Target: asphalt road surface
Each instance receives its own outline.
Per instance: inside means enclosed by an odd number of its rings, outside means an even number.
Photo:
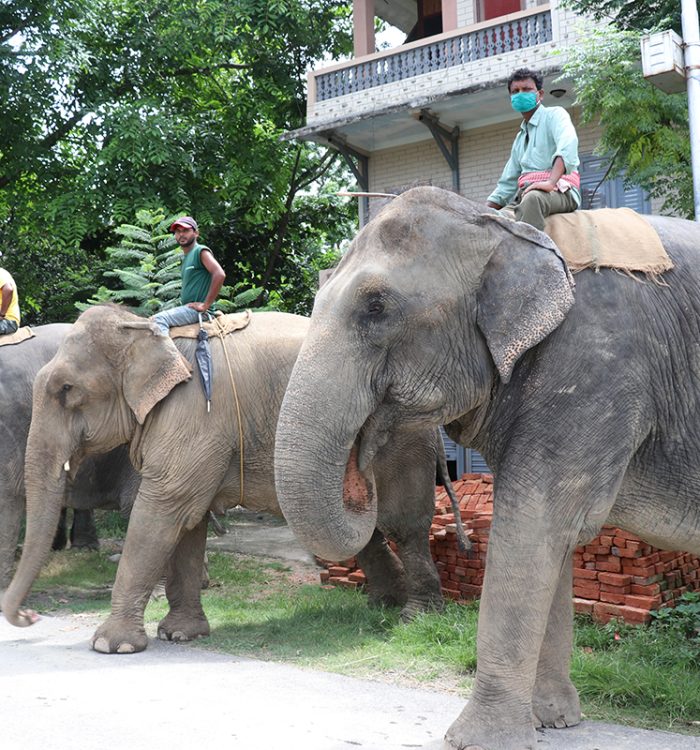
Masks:
[[[444,733],[463,707],[463,699],[454,695],[386,684],[206,651],[189,644],[164,643],[152,638],[146,651],[129,655],[104,655],[91,651],[88,643],[98,621],[93,617],[77,616],[43,617],[34,627],[21,629],[10,626],[0,615],[0,748],[30,750],[291,750],[441,750]],[[584,721],[579,727],[538,732],[537,750],[700,750],[700,738]],[[298,560],[307,560],[286,527],[278,522],[262,530],[252,522],[247,533],[243,525],[210,546],[242,552]]]

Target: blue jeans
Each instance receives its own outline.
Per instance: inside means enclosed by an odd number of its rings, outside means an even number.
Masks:
[[[168,336],[170,327],[188,325],[194,323],[198,323],[200,319],[200,315],[208,317],[208,313],[200,313],[196,310],[185,305],[183,305],[164,311],[162,311],[152,316],[152,320],[160,329],[161,335]]]
[[[5,318],[6,319],[0,319],[0,335],[13,334],[18,330],[18,326],[16,322]]]

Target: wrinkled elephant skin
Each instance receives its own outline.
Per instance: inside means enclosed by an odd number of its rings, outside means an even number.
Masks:
[[[211,409],[208,413],[198,373],[193,367],[196,340],[158,336],[154,325],[116,306],[99,306],[82,313],[51,362],[39,372],[34,387],[33,415],[27,448],[26,471],[28,530],[20,565],[2,603],[8,620],[20,625],[31,624],[20,608],[49,546],[47,506],[59,510],[56,500],[68,461],[72,472],[83,458],[124,444],[141,478],[113,590],[111,616],[94,634],[93,648],[104,653],[134,653],[147,647],[142,614],[154,584],[165,573],[169,612],[157,627],[160,639],[187,640],[209,634],[209,626],[201,604],[201,572],[205,548],[208,511],[221,512],[240,503],[253,510],[279,512],[273,473],[274,440],[278,413],[291,371],[308,328],[308,319],[281,313],[255,313],[249,326],[223,339],[210,339],[214,373]],[[389,443],[378,442],[370,466],[355,470],[353,487],[363,487],[364,497],[351,511],[361,519],[352,542],[358,542],[358,559],[366,573],[371,603],[401,605],[406,618],[423,609],[443,606],[439,578],[429,550],[428,536],[434,510],[434,487],[437,446],[434,428],[397,432]],[[387,544],[387,536],[397,543],[398,556]],[[243,452],[243,479],[239,470]]]
[[[571,560],[576,545],[595,536],[606,522],[625,528],[659,547],[700,551],[700,224],[666,217],[648,217],[675,265],[659,284],[606,269],[579,272],[573,280],[551,239],[529,226],[508,220],[464,198],[436,188],[415,188],[399,196],[360,232],[330,279],[317,295],[308,336],[299,355],[280,414],[275,457],[280,504],[292,530],[305,532],[321,507],[339,533],[317,540],[327,554],[346,543],[349,512],[343,500],[343,481],[334,467],[346,465],[353,444],[363,457],[396,425],[447,424],[450,436],[481,451],[495,474],[494,511],[479,620],[477,673],[472,698],[446,735],[446,748],[482,747],[486,750],[519,750],[536,747],[535,725],[563,727],[581,720],[577,693],[568,676],[572,645]]]
[[[25,452],[32,411],[32,385],[37,372],[52,359],[65,335],[72,327],[68,324],[52,324],[32,327],[35,336],[19,344],[0,346],[0,478],[0,592],[10,583],[25,504],[24,470]],[[75,523],[70,533],[73,547],[94,546],[98,543],[91,512],[95,508],[118,508],[131,505],[139,479],[131,467],[126,451],[121,449],[108,457],[97,457],[86,462],[67,485],[65,505],[76,510],[74,516]],[[62,524],[54,543],[54,548],[62,548],[67,542],[66,530]]]

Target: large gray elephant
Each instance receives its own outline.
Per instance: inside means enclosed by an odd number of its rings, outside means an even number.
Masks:
[[[10,582],[25,504],[24,473],[25,451],[32,410],[32,385],[37,372],[54,356],[61,342],[72,326],[68,324],[51,324],[33,327],[34,337],[15,344],[0,346],[0,481],[0,591]],[[75,510],[71,539],[74,546],[94,546],[97,542],[91,511],[96,508],[127,508],[133,500],[138,481],[123,448],[107,456],[95,457],[83,465],[72,481],[67,484],[64,503]],[[55,544],[58,548],[65,542],[66,530],[60,526]]]
[[[115,306],[94,307],[82,314],[50,363],[40,371],[35,381],[33,415],[26,456],[28,527],[23,553],[15,576],[3,599],[3,613],[15,625],[30,625],[36,616],[20,607],[42,565],[57,518],[68,465],[72,473],[82,457],[128,443],[132,461],[141,474],[141,484],[133,508],[112,596],[112,614],[93,636],[93,648],[105,653],[142,651],[148,645],[142,615],[151,590],[163,571],[167,573],[166,593],[171,610],[157,627],[160,639],[186,640],[210,633],[200,598],[201,567],[205,548],[208,511],[221,512],[240,503],[251,509],[279,513],[272,467],[277,416],[291,370],[308,327],[308,318],[280,313],[255,313],[249,326],[224,339],[228,361],[220,338],[210,340],[214,370],[212,407],[208,414],[199,374],[191,377],[196,341],[161,337],[153,324]],[[438,452],[435,430],[398,432],[377,455],[378,505],[373,531],[357,550],[359,561],[367,576],[370,598],[377,603],[402,605],[404,615],[443,604],[439,578],[430,554],[428,536],[434,510],[435,469]],[[387,536],[397,542],[398,557],[387,544]]]
[[[375,524],[370,459],[389,431],[399,424],[420,426],[450,423],[450,435],[481,452],[495,472],[494,507],[478,632],[478,666],[472,698],[446,734],[446,747],[517,750],[536,747],[535,724],[560,727],[578,723],[581,717],[577,692],[568,675],[572,641],[572,554],[577,544],[592,539],[606,522],[626,528],[659,547],[700,552],[700,225],[680,219],[648,217],[675,265],[659,285],[610,270],[582,271],[573,280],[550,238],[525,224],[509,221],[458,195],[434,188],[415,188],[397,198],[359,233],[337,270],[317,296],[308,335],[293,372],[280,415],[275,459],[279,501],[291,528],[310,549],[329,558],[349,556],[371,535]],[[345,466],[355,477],[343,496]]]

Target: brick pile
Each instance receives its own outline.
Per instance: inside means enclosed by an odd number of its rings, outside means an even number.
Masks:
[[[597,537],[588,544],[577,548],[574,555],[573,588],[575,611],[592,615],[594,620],[604,623],[616,617],[634,624],[649,622],[652,610],[673,606],[684,592],[700,590],[700,557],[689,553],[666,551],[654,548],[629,532],[606,526]],[[450,501],[443,487],[436,488],[436,510],[430,532],[430,549],[440,576],[444,596],[461,602],[480,597],[485,568],[487,546],[493,511],[493,480],[491,474],[464,474],[462,479],[453,483],[460,507],[463,524],[472,544],[471,556],[466,556],[457,546],[456,529]],[[320,574],[322,585],[362,588],[366,578],[353,558],[339,563],[319,560],[324,567]]]

